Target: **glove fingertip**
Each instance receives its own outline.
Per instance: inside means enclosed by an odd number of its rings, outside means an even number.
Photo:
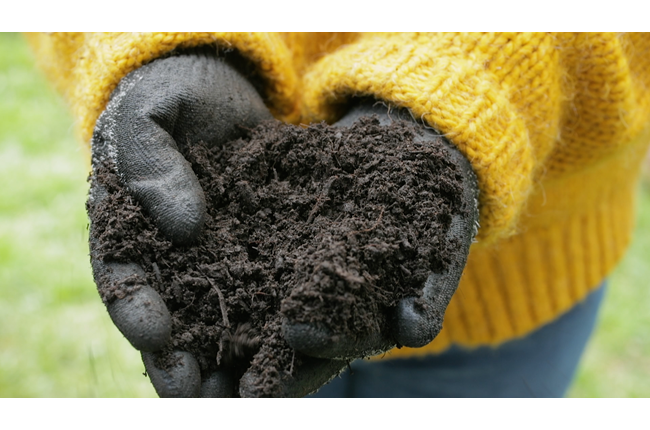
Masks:
[[[184,198],[177,195],[173,199],[168,199],[171,203],[165,207],[159,206],[153,209],[157,211],[158,225],[164,235],[176,245],[185,246],[191,245],[200,235],[203,229],[206,212],[206,204],[203,192],[200,188],[187,193]]]
[[[232,375],[224,371],[216,371],[201,382],[201,392],[200,396],[204,398],[229,398],[233,396],[235,385]]]
[[[371,332],[356,336],[339,333],[333,333],[328,329],[310,324],[298,323],[292,323],[285,319],[282,325],[282,334],[289,345],[297,351],[314,358],[344,360],[383,353],[396,345],[391,340],[386,338],[379,332]]]
[[[441,330],[442,326],[440,319],[430,315],[416,303],[417,298],[412,297],[400,300],[395,311],[396,319],[396,323],[394,327],[394,337],[399,345],[413,348],[417,348],[425,346],[433,340]]]
[[[239,396],[243,398],[254,398],[261,397],[257,383],[259,376],[258,374],[254,373],[249,369],[241,378],[239,382]],[[278,397],[286,397],[286,395],[278,395]]]
[[[143,352],[142,357],[144,365],[151,382],[160,398],[181,398],[198,397],[201,393],[201,379],[199,366],[195,358],[189,352],[174,351],[166,360],[168,367],[164,369],[157,366],[157,360],[161,356],[155,353]]]
[[[321,356],[324,354],[330,353],[337,339],[327,330],[319,328],[309,324],[290,323],[288,320],[283,320],[282,329],[283,336],[289,345],[298,351],[311,356]]]
[[[125,297],[114,301],[107,306],[109,314],[114,323],[135,349],[148,352],[159,350],[167,344],[171,336],[171,316],[164,302],[158,293],[148,285],[141,285],[138,289]]]
[[[199,236],[203,228],[206,215],[206,204],[205,195],[197,178],[188,162],[178,153],[168,150],[172,154],[166,154],[173,162],[168,160],[169,168],[163,172],[150,173],[147,178],[141,173],[137,179],[131,179],[127,181],[128,187],[151,215],[159,228],[165,236],[176,245],[185,246],[192,244]]]

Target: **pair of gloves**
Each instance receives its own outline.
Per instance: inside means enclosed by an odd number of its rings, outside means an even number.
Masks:
[[[190,245],[200,236],[206,214],[206,205],[204,193],[190,165],[181,154],[183,146],[204,142],[210,145],[219,145],[240,137],[245,131],[272,117],[254,86],[226,59],[206,50],[194,50],[156,60],[134,71],[122,79],[97,123],[92,142],[93,173],[107,158],[113,161],[124,184],[152,218],[162,233],[176,245]],[[442,318],[450,299],[458,284],[477,225],[477,181],[469,163],[452,145],[447,145],[447,155],[462,165],[463,198],[472,209],[466,218],[456,216],[448,233],[461,245],[451,257],[453,262],[446,273],[431,273],[422,289],[424,298],[431,305],[424,309],[415,305],[415,297],[403,298],[393,311],[391,332],[373,333],[362,339],[347,337],[306,324],[298,324],[286,319],[281,333],[292,348],[310,357],[286,380],[283,392],[290,396],[303,396],[315,391],[339,373],[351,360],[390,349],[396,345],[420,347],[432,341],[441,329]],[[227,367],[209,375],[202,375],[195,359],[188,352],[176,351],[175,365],[167,370],[156,367],[156,354],[169,341],[171,334],[171,317],[161,297],[149,285],[140,285],[134,292],[107,304],[108,312],[114,323],[134,347],[141,351],[146,370],[157,393],[162,397],[227,397],[248,394],[253,375],[246,374],[239,380],[239,393],[234,392],[235,382]],[[99,256],[102,241],[91,224],[90,235],[91,261],[96,284],[100,287],[130,278],[143,279],[143,270],[135,263],[104,262]],[[382,104],[360,100],[336,125],[349,126],[362,116],[377,114],[382,124],[389,124],[392,116]],[[96,181],[92,181],[88,204],[89,215],[93,213],[109,192]],[[433,132],[425,129],[424,140]]]

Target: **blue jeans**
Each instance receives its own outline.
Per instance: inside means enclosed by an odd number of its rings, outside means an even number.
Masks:
[[[507,342],[497,347],[483,347],[471,350],[453,346],[442,354],[419,358],[395,359],[380,361],[357,360],[351,364],[350,369],[309,397],[533,397],[563,397],[572,381],[579,361],[594,327],[605,289],[605,282],[600,287],[562,316],[522,338]]]

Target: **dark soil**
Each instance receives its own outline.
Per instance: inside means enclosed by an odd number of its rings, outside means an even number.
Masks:
[[[413,141],[418,132],[415,124],[399,121],[388,127],[380,126],[377,118],[364,118],[351,128],[335,128],[324,124],[301,128],[274,122],[263,124],[251,132],[249,137],[210,149],[199,145],[189,149],[186,154],[206,194],[208,215],[203,234],[195,247],[175,247],[162,236],[138,204],[122,188],[111,165],[98,170],[95,179],[106,187],[110,196],[102,205],[103,216],[91,219],[100,241],[103,261],[136,262],[146,271],[148,283],[161,294],[172,315],[172,339],[166,350],[189,350],[197,359],[204,376],[221,366],[229,366],[241,374],[248,366],[258,366],[260,395],[273,395],[279,383],[279,373],[265,368],[289,372],[300,358],[283,340],[280,329],[282,318],[322,325],[334,332],[358,335],[386,328],[388,310],[404,297],[417,296],[430,271],[443,271],[449,263],[445,258],[456,244],[444,242],[453,214],[465,211],[460,202],[460,169],[445,158],[441,140],[424,144]],[[121,293],[113,287],[99,291],[107,304]]]

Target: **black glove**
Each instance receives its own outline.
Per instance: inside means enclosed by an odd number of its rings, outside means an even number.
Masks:
[[[450,227],[437,233],[446,237],[441,243],[454,244],[446,255],[447,264],[437,272],[430,271],[422,288],[421,294],[401,299],[395,307],[388,310],[389,314],[378,319],[390,321],[389,329],[355,336],[332,331],[321,324],[296,322],[286,317],[283,322],[282,330],[284,338],[293,349],[309,357],[314,361],[302,367],[300,376],[296,375],[288,384],[292,390],[284,393],[288,395],[307,395],[334,377],[352,360],[385,352],[396,346],[421,347],[431,342],[440,333],[445,312],[453,294],[456,290],[468,256],[470,246],[478,230],[478,183],[470,164],[458,150],[441,136],[420,124],[421,134],[415,134],[415,142],[424,142],[430,145],[440,145],[447,160],[459,169],[453,169],[456,180],[460,179],[460,195],[453,194],[453,199],[460,198],[459,211],[451,217]],[[384,105],[373,100],[357,100],[354,106],[335,126],[341,127],[362,126],[362,122],[356,123],[361,117],[375,115],[383,126],[387,126],[394,120],[414,121],[406,110],[389,111]],[[313,296],[306,294],[307,302],[300,302],[300,292],[295,299],[301,304],[290,306],[292,315],[298,314],[297,321],[302,318],[301,310],[305,310],[313,306],[307,301]],[[242,387],[247,387],[247,380],[254,381],[259,377],[250,370],[242,377]],[[317,294],[320,300],[327,300],[327,294]],[[304,292],[301,285],[296,285],[297,290]],[[240,389],[240,393],[245,395],[247,391]],[[355,294],[351,288],[349,294]],[[385,327],[384,323],[376,327]]]
[[[104,203],[118,188],[97,179],[105,169],[115,169],[121,182],[155,222],[162,233],[176,245],[191,245],[200,236],[206,212],[204,193],[189,163],[182,155],[184,147],[202,142],[210,146],[223,144],[234,140],[263,121],[272,117],[255,88],[233,66],[231,62],[205,50],[193,50],[179,55],[157,60],[127,75],[116,88],[106,109],[98,119],[92,141],[92,158],[93,174],[87,208],[91,219],[116,216],[107,212]],[[134,262],[118,262],[104,258],[105,234],[94,222],[90,225],[90,249],[94,278],[113,322],[135,348],[141,351],[147,374],[160,397],[224,397],[257,395],[255,384],[256,375],[247,371],[239,381],[239,393],[235,393],[235,372],[226,365],[208,375],[202,375],[197,360],[187,351],[174,351],[171,355],[163,356],[158,352],[170,342],[172,323],[170,313],[161,297],[147,282],[143,268]],[[282,382],[281,396],[301,397],[317,389],[342,370],[348,362],[334,360],[305,357]]]
[[[98,121],[93,138],[93,174],[108,163],[114,164],[124,184],[155,221],[161,231],[177,245],[191,244],[200,234],[205,214],[205,201],[203,192],[189,164],[181,154],[183,147],[201,141],[213,146],[227,142],[271,116],[254,88],[224,60],[212,54],[198,51],[155,61],[126,76],[115,91],[107,108]],[[225,368],[210,375],[201,375],[198,364],[191,354],[177,350],[164,371],[157,366],[157,353],[170,339],[171,317],[161,298],[146,282],[143,271],[137,264],[106,261],[102,259],[102,237],[91,224],[90,240],[92,264],[96,283],[101,290],[115,292],[104,299],[112,320],[133,346],[143,352],[143,362],[159,396],[232,396],[235,384],[232,372]],[[432,275],[424,290],[426,297],[441,297],[422,316],[412,299],[404,299],[398,308],[394,333],[378,333],[362,339],[350,339],[325,333],[312,327],[285,323],[284,333],[290,344],[315,358],[306,358],[284,382],[283,395],[302,396],[315,390],[341,371],[350,359],[389,349],[396,344],[418,346],[428,343],[437,334],[444,310],[458,282],[472,235],[465,227],[473,228],[476,216],[470,220],[454,220],[453,232],[468,244],[459,251],[458,268],[446,274]],[[88,204],[89,214],[97,214],[110,191],[93,179]],[[457,151],[450,147],[450,155],[459,157],[467,164],[468,187],[474,209],[476,186],[471,169]],[[360,116],[377,111],[368,104],[353,110],[341,123],[348,125]],[[257,376],[247,372],[240,380],[240,394],[245,396],[254,392],[247,390]],[[443,281],[432,282],[437,275]]]
[[[444,314],[451,298],[456,290],[468,256],[470,245],[478,230],[478,210],[477,206],[478,190],[477,179],[468,161],[455,147],[445,141],[445,147],[448,157],[461,167],[462,193],[463,204],[468,209],[466,217],[454,216],[447,234],[448,238],[460,244],[449,257],[451,262],[444,273],[431,273],[422,288],[422,296],[424,303],[415,296],[401,299],[388,318],[393,328],[388,332],[370,333],[362,337],[357,337],[331,332],[326,328],[314,325],[294,322],[286,319],[283,324],[283,335],[292,348],[307,355],[326,359],[351,360],[384,352],[395,346],[421,347],[432,341],[441,330]],[[389,111],[383,104],[372,101],[362,101],[335,125],[340,126],[351,126],[359,117],[377,114],[382,125],[388,125],[394,119],[413,120],[406,111]],[[416,137],[421,141],[445,139],[422,126],[423,136]]]
[[[240,137],[243,132],[272,117],[255,88],[225,60],[207,51],[197,50],[154,61],[127,75],[115,90],[107,107],[98,120],[92,140],[92,165],[95,178],[100,167],[111,163],[127,188],[153,219],[160,230],[176,245],[188,245],[199,237],[207,210],[204,193],[189,163],[181,154],[183,146],[202,141],[210,145],[218,145]],[[156,367],[155,353],[169,341],[171,332],[171,316],[159,294],[146,283],[143,271],[136,263],[118,263],[103,260],[101,252],[103,244],[97,229],[91,224],[90,233],[91,259],[95,281],[101,291],[115,290],[116,294],[104,298],[109,313],[114,323],[134,347],[142,352],[146,369],[159,396],[231,395],[233,383],[227,373],[203,376],[203,383],[196,360],[187,352],[177,351],[176,365],[166,372]],[[109,191],[96,180],[92,180],[87,208],[90,215],[97,215]]]

